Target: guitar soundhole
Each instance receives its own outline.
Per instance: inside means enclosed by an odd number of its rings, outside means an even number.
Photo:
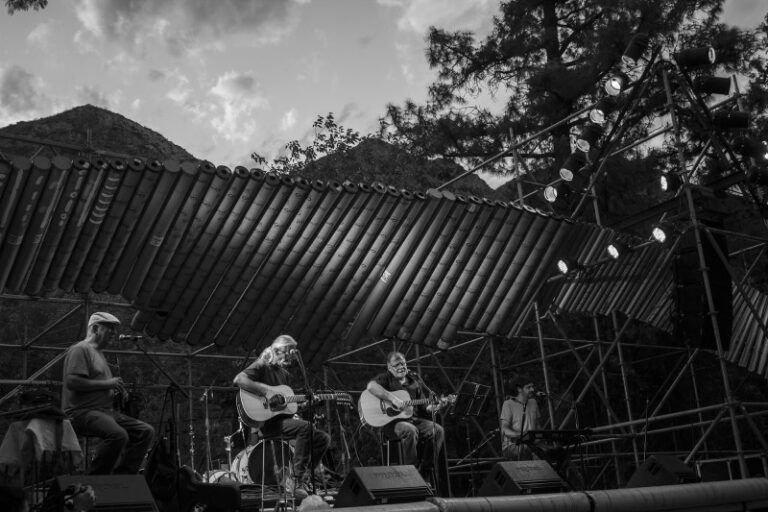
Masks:
[[[279,410],[284,408],[286,403],[284,396],[280,395],[273,395],[269,400],[269,410]]]

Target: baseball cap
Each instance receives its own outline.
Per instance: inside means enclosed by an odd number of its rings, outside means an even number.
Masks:
[[[90,316],[88,324],[88,328],[95,324],[113,324],[120,325],[120,322],[118,318],[111,314],[106,312],[95,312]]]

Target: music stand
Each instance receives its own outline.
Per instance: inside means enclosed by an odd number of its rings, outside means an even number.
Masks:
[[[458,465],[479,453],[482,448],[491,440],[493,436],[487,434],[482,441],[473,450],[470,434],[469,424],[466,420],[470,417],[475,417],[479,415],[490,392],[490,386],[472,382],[465,381],[462,384],[457,395],[456,400],[452,404],[449,412],[451,416],[457,416],[465,422],[467,447],[471,451],[456,464]],[[474,470],[475,464],[470,464],[470,470],[471,474],[470,483],[472,496],[476,495],[475,481],[476,477]]]
[[[450,411],[450,416],[469,417],[478,416],[482,409],[486,400],[490,393],[490,386],[466,381],[462,383],[456,399],[451,406]]]

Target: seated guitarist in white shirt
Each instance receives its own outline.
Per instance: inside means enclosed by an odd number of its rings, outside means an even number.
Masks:
[[[289,414],[281,414],[270,418],[258,427],[265,437],[276,437],[281,436],[287,439],[295,439],[293,461],[294,477],[287,476],[283,483],[287,492],[293,494],[295,498],[302,499],[308,496],[310,487],[309,481],[311,476],[309,465],[311,451],[313,464],[317,466],[321,461],[330,444],[330,436],[325,432],[316,429],[312,432],[310,422],[300,419],[295,419]],[[289,385],[291,375],[287,368],[293,360],[289,352],[297,347],[297,341],[289,335],[279,335],[260,355],[254,362],[234,378],[234,384],[246,391],[261,396],[267,395],[269,386]],[[310,444],[310,431],[312,435]]]
[[[440,409],[444,403],[438,403],[416,406],[413,415],[409,418],[398,418],[385,425],[382,429],[387,438],[400,440],[404,457],[402,464],[418,466],[423,475],[427,475],[433,467],[434,449],[439,454],[444,446],[444,431],[442,426],[426,418],[431,417],[432,412]],[[429,391],[418,376],[408,370],[404,355],[399,352],[392,352],[387,355],[388,371],[378,375],[369,382],[366,389],[378,399],[390,402],[395,409],[402,410],[405,402],[391,392],[406,390],[412,400],[428,398]],[[417,464],[419,458],[418,449],[421,443],[422,450],[421,465]]]

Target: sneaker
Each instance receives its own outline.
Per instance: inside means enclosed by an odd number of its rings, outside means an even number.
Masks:
[[[284,480],[284,488],[287,495],[291,495],[295,499],[302,500],[309,495],[306,484],[303,480],[298,482],[297,482],[289,475],[287,475]]]

